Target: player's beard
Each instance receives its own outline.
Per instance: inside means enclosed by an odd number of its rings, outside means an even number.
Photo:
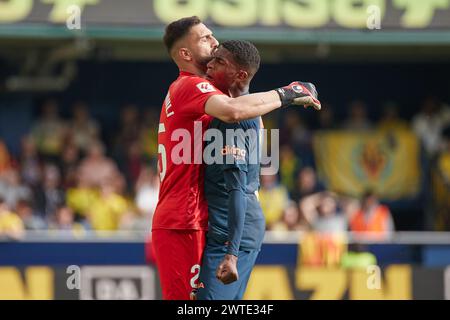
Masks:
[[[206,57],[195,57],[195,62],[198,67],[202,70],[203,70],[203,73],[206,74],[207,66],[207,65],[213,58],[213,56],[210,56]]]

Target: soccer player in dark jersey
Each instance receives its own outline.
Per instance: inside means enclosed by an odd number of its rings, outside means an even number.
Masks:
[[[188,300],[192,290],[197,284],[208,225],[208,210],[204,194],[204,167],[202,163],[203,145],[194,142],[198,139],[202,140],[203,134],[210,122],[212,116],[225,122],[235,122],[260,116],[278,108],[291,105],[310,106],[320,110],[320,103],[304,84],[294,82],[287,86],[266,92],[236,97],[232,97],[223,93],[204,78],[207,68],[207,64],[212,58],[218,44],[211,31],[196,17],[182,18],[168,25],[164,37],[164,42],[172,58],[180,70],[179,76],[170,86],[162,107],[158,138],[159,167],[161,184],[158,204],[153,218],[152,231],[152,241],[155,258],[159,273],[163,299]],[[179,142],[187,135],[191,138],[186,142],[189,148],[180,154]]]
[[[209,128],[221,133],[219,138],[211,138],[204,151],[211,150],[211,158],[205,170],[205,195],[208,203],[209,227],[200,278],[200,284],[195,296],[201,300],[225,300],[242,299],[244,293],[263,240],[265,229],[265,220],[257,196],[259,185],[260,168],[259,157],[261,118],[256,117],[236,123],[227,123],[218,119],[213,119]],[[207,77],[215,87],[233,97],[248,95],[250,83],[260,66],[259,52],[253,44],[245,41],[226,41],[220,45],[214,55],[214,59],[208,64]],[[314,90],[311,84],[304,85]]]

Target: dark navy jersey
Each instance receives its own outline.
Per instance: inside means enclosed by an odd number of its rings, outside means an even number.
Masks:
[[[215,119],[211,122],[208,132],[212,134],[211,141],[207,141],[205,149],[205,157],[209,154],[213,157],[214,161],[210,159],[207,163],[205,174],[205,194],[208,205],[209,221],[208,237],[223,244],[227,243],[230,247],[230,254],[237,254],[236,250],[251,250],[260,249],[264,235],[265,227],[265,220],[256,194],[259,188],[260,162],[260,117],[231,124]],[[241,193],[238,197],[234,193],[237,190]],[[233,230],[229,233],[230,225]],[[216,137],[220,133],[221,138]],[[229,203],[236,200],[236,203]]]

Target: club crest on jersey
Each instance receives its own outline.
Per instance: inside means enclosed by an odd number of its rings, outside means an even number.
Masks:
[[[216,91],[216,89],[208,82],[204,82],[197,84],[197,88],[203,93],[207,93]]]

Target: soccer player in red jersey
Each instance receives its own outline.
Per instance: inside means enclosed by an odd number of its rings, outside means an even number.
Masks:
[[[172,58],[180,70],[179,77],[170,86],[162,108],[158,138],[159,165],[161,184],[158,204],[154,215],[152,227],[152,242],[164,300],[189,300],[191,292],[197,285],[208,226],[208,209],[204,194],[203,135],[213,116],[225,122],[235,122],[260,116],[278,108],[294,104],[314,107],[320,110],[320,103],[307,88],[298,82],[275,90],[233,98],[214,87],[205,76],[207,64],[212,58],[218,44],[211,31],[196,16],[178,20],[168,25],[165,32],[164,42]]]

